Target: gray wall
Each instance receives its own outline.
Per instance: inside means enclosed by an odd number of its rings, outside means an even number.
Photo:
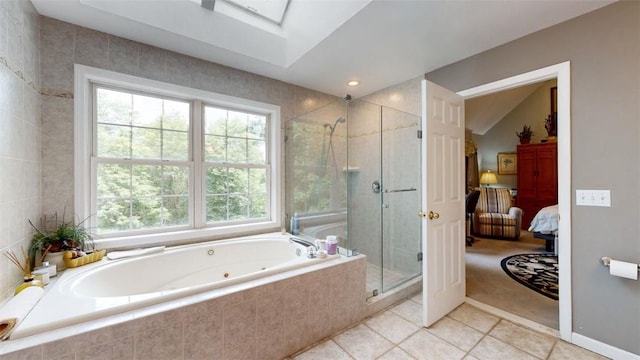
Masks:
[[[519,140],[514,132],[522,130],[523,125],[530,125],[534,133],[530,143],[540,143],[542,139],[546,139],[547,135],[544,125],[545,120],[550,112],[550,88],[556,85],[556,79],[540,83],[539,87],[483,135],[472,134],[472,139],[477,143],[479,166],[480,173],[490,170],[497,174],[497,156],[499,152],[516,152]],[[517,175],[498,175],[498,183],[495,187],[517,188]]]
[[[577,207],[573,196],[572,217],[573,332],[640,355],[640,282],[611,277],[598,260],[605,255],[622,260],[640,263],[639,206],[638,187],[639,183],[640,127],[640,1],[621,1],[580,17],[530,35],[427,74],[428,79],[452,90],[457,91],[565,61],[571,61],[571,128],[572,194],[578,189],[611,189],[612,203],[611,208]]]
[[[39,86],[40,82],[39,65],[39,25],[38,16],[30,1],[10,0],[1,0],[0,5],[0,255],[9,249],[21,257],[21,247],[26,251],[30,243],[31,231],[26,218],[37,220],[40,216],[42,203],[41,180],[41,131]],[[13,290],[22,282],[22,273],[4,257],[0,257],[0,302],[13,294]]]

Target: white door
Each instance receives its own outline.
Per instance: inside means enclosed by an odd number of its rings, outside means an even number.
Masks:
[[[423,194],[422,205],[422,246],[424,254],[423,261],[423,326],[430,326],[465,301],[465,223],[464,204],[465,198],[464,177],[464,138],[465,134],[464,117],[464,101],[462,97],[433,83],[422,80],[422,126],[423,130],[422,153],[423,164],[422,177]]]

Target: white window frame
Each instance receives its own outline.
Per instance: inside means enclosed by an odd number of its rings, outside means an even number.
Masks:
[[[83,65],[75,64],[74,105],[74,211],[77,218],[89,218],[91,228],[95,228],[97,217],[91,210],[92,202],[91,198],[95,192],[95,172],[92,168],[93,136],[95,122],[93,116],[93,83],[97,83],[165,96],[198,101],[215,106],[238,109],[242,111],[266,114],[269,118],[268,133],[269,140],[267,159],[270,169],[267,174],[267,183],[270,206],[270,219],[265,221],[210,227],[204,222],[203,197],[204,186],[193,187],[191,214],[193,209],[196,213],[190,216],[193,227],[187,230],[169,231],[165,229],[141,234],[98,238],[94,241],[99,248],[131,247],[167,245],[278,230],[281,226],[281,169],[280,162],[282,148],[280,114],[280,106],[200,90]],[[190,131],[200,136],[192,136],[193,149],[202,149],[202,112],[192,111],[192,127]],[[196,164],[202,164],[201,151],[194,151],[190,162],[196,170],[192,179],[203,179],[204,175]]]

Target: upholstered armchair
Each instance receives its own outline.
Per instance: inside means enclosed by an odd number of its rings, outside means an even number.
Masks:
[[[523,212],[521,208],[512,207],[512,197],[509,189],[503,188],[480,188],[480,194],[473,218],[473,229],[474,233],[480,236],[498,238],[519,239]]]

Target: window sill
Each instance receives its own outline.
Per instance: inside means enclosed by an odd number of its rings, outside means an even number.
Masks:
[[[213,240],[219,240],[242,236],[253,235],[261,233],[267,233],[280,230],[280,224],[273,222],[264,222],[262,223],[236,225],[217,228],[209,228],[193,230],[187,230],[163,233],[146,234],[142,235],[120,237],[98,238],[94,240],[95,247],[99,249],[105,249],[109,250],[122,249],[140,248],[156,246],[174,246]]]

